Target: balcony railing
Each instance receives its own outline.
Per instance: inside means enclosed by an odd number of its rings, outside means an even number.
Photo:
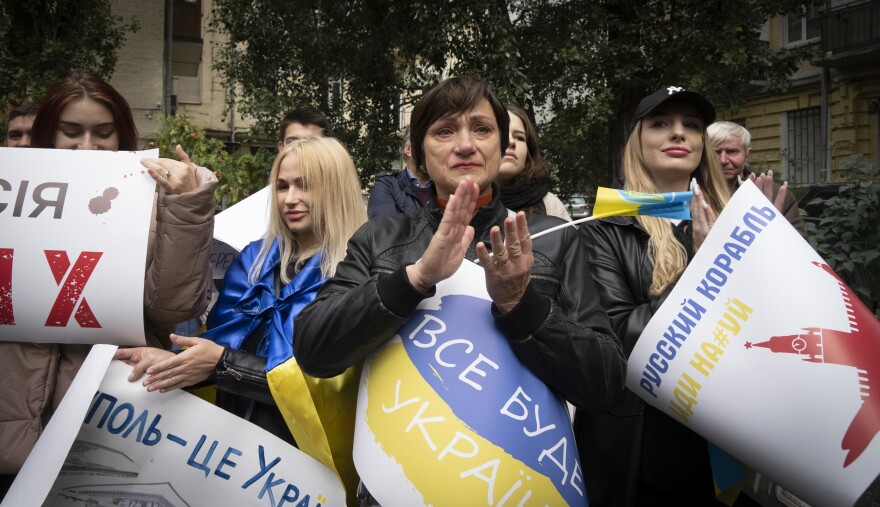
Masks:
[[[869,0],[868,1],[856,2],[837,8],[822,12],[822,49],[827,53],[837,54],[867,47],[880,45],[880,2]]]

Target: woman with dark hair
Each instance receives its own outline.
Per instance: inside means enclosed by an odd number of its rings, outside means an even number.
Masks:
[[[632,120],[622,162],[624,189],[635,192],[658,193],[688,191],[692,181],[696,183],[690,209],[692,220],[680,221],[651,217],[610,217],[588,223],[581,227],[599,296],[628,357],[652,316],[664,302],[678,279],[703,242],[729,198],[726,182],[719,162],[707,140],[706,127],[715,119],[715,110],[710,102],[698,93],[671,86],[642,99]],[[715,495],[706,440],[627,390],[616,405],[604,413],[579,413],[575,420],[579,452],[590,504],[594,506],[691,505],[716,505]]]
[[[412,153],[417,168],[433,180],[432,193],[426,206],[416,213],[377,217],[361,227],[348,244],[348,253],[312,303],[298,315],[294,329],[295,354],[302,369],[313,376],[332,377],[361,361],[369,352],[378,348],[407,321],[421,301],[433,295],[437,283],[452,276],[464,261],[479,261],[483,268],[494,321],[521,361],[549,386],[577,406],[601,411],[615,401],[623,388],[623,361],[619,344],[610,331],[607,317],[599,304],[580,237],[572,227],[532,242],[530,234],[564,222],[555,217],[537,215],[527,218],[522,211],[511,217],[500,199],[496,179],[503,154],[508,144],[508,113],[486,83],[470,77],[456,77],[441,82],[422,97],[413,110],[411,128]]]
[[[34,122],[33,146],[37,147],[92,150],[133,151],[138,150],[138,135],[130,108],[124,97],[108,83],[97,76],[88,73],[72,72],[54,83],[39,102],[39,113]]]
[[[515,211],[523,211],[529,214],[543,214],[556,216],[570,222],[571,218],[565,206],[549,189],[549,167],[540,150],[537,133],[525,110],[516,106],[507,106],[510,119],[509,143],[501,162],[499,173],[496,180],[501,188],[501,200],[508,209]]]
[[[145,336],[149,346],[171,348],[170,334],[176,324],[203,314],[207,306],[211,280],[209,260],[215,206],[214,193],[217,181],[211,171],[193,164],[178,145],[179,160],[146,158],[141,161],[150,175],[158,183],[149,235],[143,299]],[[90,348],[86,345],[41,344],[2,342],[0,346],[0,385],[6,387],[0,407],[0,448],[4,449],[0,462],[0,474],[16,474],[72,381]],[[74,72],[56,81],[41,100],[33,131],[34,147],[116,151],[137,149],[137,133],[130,108],[122,96],[101,78],[90,74]],[[142,269],[141,265],[133,265],[131,269]]]

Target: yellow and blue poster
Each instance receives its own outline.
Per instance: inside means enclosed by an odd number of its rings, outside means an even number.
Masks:
[[[435,297],[426,300],[392,340],[367,360],[361,378],[356,425],[354,459],[361,479],[378,502],[385,507],[399,505],[484,505],[491,506],[542,505],[587,506],[583,476],[565,404],[540,380],[521,364],[494,324],[482,269],[466,260],[455,276],[438,285]]]
[[[756,471],[790,491],[813,507],[853,505],[880,472],[880,382],[880,322],[751,182],[746,182],[734,195],[662,307],[656,313],[640,337],[628,361],[627,386],[647,401],[697,432]]]

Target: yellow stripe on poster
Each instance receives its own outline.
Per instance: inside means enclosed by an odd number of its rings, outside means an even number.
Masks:
[[[399,464],[407,478],[423,497],[426,505],[473,505],[485,503],[490,506],[540,505],[564,505],[565,501],[549,478],[530,468],[488,440],[475,433],[456,417],[445,401],[436,394],[409,359],[401,341],[386,346],[373,360],[366,383],[368,398],[366,422],[383,451]],[[577,452],[572,448],[566,452]]]

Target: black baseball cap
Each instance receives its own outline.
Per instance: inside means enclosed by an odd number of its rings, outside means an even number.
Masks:
[[[698,110],[704,121],[706,126],[714,122],[716,118],[716,112],[714,107],[710,101],[697,92],[685,90],[684,88],[676,86],[668,86],[657,91],[641,100],[631,121],[629,129],[631,133],[638,121],[647,116],[660,105],[669,100],[676,100],[686,102],[692,105]]]

